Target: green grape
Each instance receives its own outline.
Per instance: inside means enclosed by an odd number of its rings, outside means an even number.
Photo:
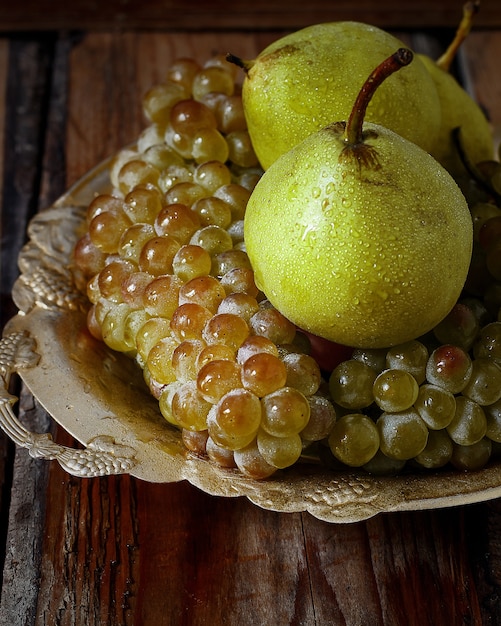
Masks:
[[[388,367],[386,362],[387,350],[383,348],[373,348],[371,349],[355,348],[352,353],[351,358],[364,364],[370,367],[379,373]]]
[[[493,360],[486,358],[478,358],[471,363],[473,367],[471,376],[468,383],[462,392],[462,394],[482,406],[493,404],[501,398],[501,369]]]
[[[501,321],[497,321],[489,324],[482,328],[478,335],[473,348],[473,353],[475,358],[490,358],[492,359],[501,366]]]
[[[381,451],[388,457],[398,460],[407,460],[415,457],[422,452],[426,445],[428,437],[428,428],[417,412],[411,409],[398,413],[383,413],[378,419],[376,423],[379,433]]]
[[[487,422],[486,436],[494,442],[501,443],[501,400],[498,401],[488,406],[483,407]]]
[[[388,369],[379,374],[374,382],[373,389],[373,393],[375,402],[383,411],[390,412],[399,412],[404,411],[412,406],[417,398],[419,389],[416,379],[408,371],[397,369]]]
[[[479,324],[475,314],[466,304],[457,303],[446,317],[434,328],[433,333],[440,343],[454,345],[459,347],[466,351],[470,349],[479,331]]]
[[[469,446],[479,441],[485,436],[487,428],[487,422],[485,414],[481,406],[475,402],[463,396],[456,397],[456,411],[453,419],[447,427],[447,431],[452,440],[456,443],[463,446]]]
[[[294,434],[286,436],[274,436],[263,430],[259,430],[257,437],[257,446],[260,453],[265,461],[278,469],[283,469],[292,465],[300,458],[302,450],[302,440],[298,434]]]
[[[426,366],[429,355],[426,346],[418,340],[413,340],[389,349],[386,355],[386,368],[393,369],[403,370],[411,374],[416,380],[418,384],[424,383],[426,375]]]
[[[264,479],[269,477],[277,471],[277,468],[266,461],[261,454],[258,448],[256,439],[253,442],[241,449],[235,450],[234,455],[235,462],[238,468],[243,475],[256,480]]]
[[[363,466],[363,469],[370,474],[377,476],[392,476],[401,472],[404,468],[406,464],[405,460],[394,459],[387,456],[379,449],[371,460]]]
[[[288,437],[297,434],[303,430],[308,423],[310,415],[310,406],[305,396],[297,390],[291,387],[284,387],[263,397],[261,400],[263,412],[261,425],[263,429],[271,435],[278,437]]]
[[[484,438],[479,441],[470,445],[464,445],[454,444],[451,460],[451,464],[458,470],[467,470],[472,471],[481,469],[487,464],[491,456],[492,450],[492,443],[488,438]]]
[[[439,430],[447,427],[454,417],[456,406],[456,400],[454,395],[450,392],[438,386],[430,384],[424,384],[419,389],[418,396],[414,405],[415,408],[430,430]]]
[[[107,346],[114,350],[121,352],[135,352],[134,347],[128,344],[124,337],[126,319],[131,312],[129,305],[121,302],[110,307],[103,320],[101,326],[102,337]]]
[[[197,387],[196,381],[189,381],[182,384],[173,395],[172,402],[172,414],[178,425],[185,429],[193,431],[202,431],[207,429],[207,416],[212,405],[208,401],[204,399]]]
[[[454,445],[446,430],[433,430],[429,432],[427,443],[424,449],[413,459],[421,466],[428,469],[436,469],[445,466],[451,460]]]
[[[377,375],[375,370],[361,361],[350,359],[339,364],[333,371],[329,380],[329,386],[331,395],[334,402],[344,408],[351,410],[358,410],[369,406],[374,402],[373,389],[373,385]]]
[[[312,395],[307,398],[310,406],[310,418],[307,424],[300,433],[301,438],[306,442],[319,441],[328,437],[336,421],[336,412],[334,406],[328,398],[320,395]]]
[[[379,435],[377,427],[371,419],[364,415],[359,413],[353,413],[342,416],[335,424],[329,436],[328,441],[331,450],[335,457],[345,464],[352,467],[359,467],[368,463],[374,456],[379,448]]]

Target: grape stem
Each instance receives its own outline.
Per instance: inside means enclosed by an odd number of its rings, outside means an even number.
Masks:
[[[355,146],[363,143],[363,123],[367,108],[375,92],[384,80],[401,68],[408,65],[413,60],[413,55],[412,51],[406,48],[400,48],[393,54],[382,62],[371,74],[362,87],[358,95],[345,128],[343,140],[349,146]]]
[[[466,2],[463,7],[463,16],[457,30],[454,38],[444,53],[436,62],[437,66],[448,72],[456,55],[458,50],[463,42],[467,37],[473,25],[474,18],[480,8],[480,0]]]

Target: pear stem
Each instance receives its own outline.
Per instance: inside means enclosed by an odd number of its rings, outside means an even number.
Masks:
[[[252,67],[256,62],[252,60],[245,60],[231,53],[227,53],[225,58],[228,62],[233,64],[243,69],[247,73]]]
[[[392,74],[401,68],[408,65],[413,60],[413,54],[411,50],[405,48],[401,48],[381,63],[371,74],[362,87],[358,95],[345,128],[344,137],[344,141],[350,146],[354,146],[363,142],[363,124],[367,108],[375,92],[382,82]]]
[[[480,0],[466,2],[463,7],[463,16],[457,30],[454,38],[444,53],[436,62],[439,67],[445,71],[449,71],[459,48],[467,37],[473,25],[474,18],[480,8]]]

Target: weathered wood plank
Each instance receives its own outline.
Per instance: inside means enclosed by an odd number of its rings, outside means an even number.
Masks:
[[[322,0],[313,0],[307,3],[296,0],[258,0],[252,3],[242,0],[234,0],[231,4],[219,1],[191,0],[188,6],[184,0],[131,0],[126,3],[120,0],[110,0],[104,3],[75,0],[71,3],[49,0],[28,0],[22,3],[3,4],[0,10],[0,29],[7,30],[98,29],[103,30],[129,29],[200,30],[225,31],[233,29],[262,30],[300,27],[323,21],[350,19],[362,19],[370,23],[387,27],[407,28],[454,27],[461,12],[462,2],[455,0],[443,0],[438,3],[430,0],[399,2],[395,0],[360,0],[355,4],[347,0],[328,3]],[[497,2],[485,0],[477,22],[480,26],[493,27],[501,25],[501,8]]]

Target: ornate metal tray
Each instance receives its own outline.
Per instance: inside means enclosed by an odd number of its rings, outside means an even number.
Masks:
[[[0,426],[18,446],[27,448],[32,457],[57,460],[66,471],[81,478],[126,473],[146,481],[167,483],[186,480],[209,494],[226,497],[245,496],[261,508],[284,512],[307,511],[319,519],[331,522],[353,522],[363,520],[382,512],[429,509],[484,501],[501,496],[501,463],[493,464],[478,472],[443,471],[387,477],[374,477],[362,472],[336,472],[305,461],[262,482],[247,479],[235,471],[220,469],[204,459],[188,454],[180,439],[180,433],[165,422],[154,399],[146,388],[140,368],[124,355],[113,352],[90,336],[86,329],[86,301],[74,286],[71,270],[72,249],[83,226],[86,207],[95,194],[109,191],[108,164],[104,163],[82,179],[51,207],[41,212],[31,221],[28,231],[29,240],[19,256],[20,276],[13,289],[13,297],[19,312],[6,326],[0,345]],[[82,444],[81,448],[73,449],[56,444],[48,434],[35,434],[26,430],[14,414],[13,407],[17,399],[8,392],[10,376],[19,374],[30,390],[51,416]]]

